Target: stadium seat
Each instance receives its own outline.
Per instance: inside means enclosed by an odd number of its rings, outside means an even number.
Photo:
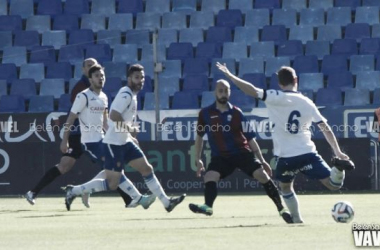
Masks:
[[[380,88],[376,88],[375,90],[374,88],[373,95],[373,103],[371,104],[380,104]]]
[[[293,9],[299,12],[303,9],[306,9],[306,0],[283,0],[282,3],[282,9]]]
[[[265,74],[261,73],[247,73],[249,74],[244,74],[242,77],[242,79],[250,83],[259,88],[266,89],[267,89],[266,79]]]
[[[204,41],[203,29],[199,28],[189,28],[185,29],[180,29],[179,34],[179,42],[184,43],[184,42],[188,42],[192,43],[193,47],[197,47],[198,44]]]
[[[325,25],[325,17],[324,10],[320,8],[316,9],[302,9],[300,13],[300,25],[307,26],[311,26],[316,27],[320,26]]]
[[[369,105],[370,103],[370,93],[368,89],[359,89],[355,88],[353,89],[349,89],[345,90],[345,93],[344,106],[360,106]]]
[[[264,73],[264,59],[260,57],[256,57],[254,58],[244,58],[240,60],[239,67],[239,77],[243,76],[244,74],[253,73]]]
[[[64,79],[43,79],[40,85],[40,90],[39,94],[42,96],[54,96],[55,100],[56,99],[60,98],[61,95],[65,93],[65,83]]]
[[[13,80],[12,81],[10,91],[10,95],[18,95],[23,96],[24,99],[28,100],[33,96],[37,94],[36,85],[35,81],[32,79],[15,79]]]
[[[214,26],[214,16],[213,12],[209,11],[204,11],[198,12],[199,11],[191,13],[190,20],[190,28],[198,28],[207,29],[210,27]]]
[[[372,28],[371,37],[374,38],[380,38],[380,24],[374,24],[373,26],[372,24]]]
[[[144,8],[143,4],[143,0],[119,0],[117,13],[132,13],[135,17],[137,13],[143,12],[143,8]]]
[[[149,91],[153,91],[152,86],[152,80],[151,80],[154,76],[154,63],[151,61],[141,61],[137,62],[133,62],[133,63],[137,63],[141,64],[144,68],[145,76],[145,82],[143,91],[146,88],[144,87],[148,87],[149,82],[147,81],[150,81],[150,84],[151,86]]]
[[[232,42],[232,33],[230,28],[224,27],[210,27],[206,32],[206,40],[204,41],[208,42],[217,43]]]
[[[22,17],[20,18],[26,19],[29,17],[34,15],[34,11],[33,0],[13,0],[11,1],[10,2],[10,7],[9,14],[12,15],[18,15]]]
[[[72,30],[69,34],[68,45],[70,45],[70,47],[76,46],[77,47],[84,48],[88,45],[94,44],[94,34],[92,30],[90,29],[83,29],[79,30]]]
[[[58,63],[59,62],[68,62],[73,65],[76,63],[80,63],[83,62],[84,58],[84,48],[83,50],[82,46],[75,46],[69,45],[67,46],[62,46],[59,51]]]
[[[69,81],[70,77],[71,79],[73,75],[72,73],[72,69],[70,63],[66,62],[59,62],[57,63],[52,63],[47,65],[46,78],[52,79],[57,78],[61,78],[65,80],[65,81]]]
[[[11,46],[13,46],[13,42],[12,33],[11,31],[0,31],[0,51],[1,51],[5,48]]]
[[[6,16],[8,14],[8,10],[7,6],[8,2],[7,0],[0,0],[0,16]]]
[[[170,46],[171,43],[177,43],[178,41],[178,34],[176,29],[163,28],[158,30],[158,36],[157,43],[161,45],[164,45],[166,48]],[[188,30],[186,29],[180,29],[183,30]]]
[[[331,73],[328,77],[327,82],[327,88],[338,88],[342,90],[343,90],[354,87],[353,76],[351,73],[352,72],[339,72],[335,73]]]
[[[187,14],[190,14],[196,11],[197,9],[197,0],[173,0],[172,3],[172,12],[183,12]]]
[[[325,74],[325,75],[329,75],[331,73],[337,73],[348,70],[347,64],[347,60],[346,56],[342,55],[327,55],[323,57],[321,72]]]
[[[115,14],[116,4],[115,0],[92,0],[91,9],[91,14],[107,16],[107,17],[110,15]]]
[[[375,69],[375,56],[373,55],[352,55],[350,58],[350,72],[355,75],[359,72],[368,71],[374,71]]]
[[[113,14],[109,16],[108,29],[109,30],[117,30],[121,32],[125,32],[128,30],[133,29],[133,16],[134,15],[126,13],[128,14]]]
[[[209,69],[208,60],[204,58],[189,58],[184,60],[183,77],[185,77],[191,75],[209,75]]]
[[[139,30],[148,30],[153,31],[156,29],[162,28],[161,27],[161,17],[160,13],[148,12],[144,13],[137,13],[136,24],[136,29]]]
[[[27,64],[21,65],[20,70],[20,79],[34,79],[35,81],[36,82],[40,83],[45,77],[45,73],[44,64],[42,63],[31,63]]]
[[[299,89],[301,90],[310,89],[317,93],[318,89],[324,88],[324,78],[322,73],[299,73],[297,72],[299,79]]]
[[[249,10],[253,9],[253,1],[251,0],[229,0],[229,9],[235,9],[239,10],[244,14],[246,14]]]
[[[107,44],[112,48],[116,47],[114,46],[116,45],[120,45],[121,43],[122,38],[121,37],[121,31],[119,30],[100,30],[97,34],[97,44]]]
[[[269,89],[280,90],[278,76],[276,73],[273,73],[270,78],[269,85]]]
[[[44,64],[53,63],[56,61],[56,57],[54,47],[52,46],[36,46],[32,48],[30,52],[30,57],[29,62],[32,63],[42,63]]]
[[[336,39],[340,39],[342,38],[342,34],[341,27],[338,25],[326,25],[324,26],[318,26],[317,33],[317,40],[320,41],[328,41],[331,43]]]
[[[370,27],[368,23],[356,23],[352,24],[348,24],[346,27],[345,32],[345,39],[356,39],[357,42],[359,42],[364,38],[370,38]]]
[[[66,0],[64,7],[64,13],[67,14],[79,15],[84,14],[89,14],[90,9],[89,6],[89,1],[87,0]]]
[[[211,43],[206,42],[202,43],[198,43],[198,44],[196,48],[196,58],[204,58],[208,60],[210,63],[213,58],[221,58],[222,56],[222,45],[217,43]]]
[[[331,8],[327,10],[327,17],[326,24],[329,25],[336,25],[345,26],[350,23],[351,23],[351,9],[348,7],[338,7],[334,8]]]
[[[216,26],[223,27],[227,27],[233,29],[237,26],[242,26],[243,24],[243,19],[242,12],[239,10],[233,10],[229,9],[231,10],[220,10],[217,15],[216,18]]]
[[[293,68],[296,70],[297,74],[308,73],[318,73],[319,71],[319,67],[318,60],[317,56],[313,55],[308,55],[306,56],[296,56],[294,59]]]
[[[15,46],[13,47],[8,47],[4,48],[2,58],[2,63],[12,63],[19,67],[20,66],[23,64],[27,63],[27,52],[26,47],[20,46]]]
[[[126,74],[127,70],[127,65],[124,60],[120,62],[104,62],[103,65],[104,69],[105,67],[105,71],[106,79],[107,79],[111,77],[117,77],[123,80],[126,80],[127,78]],[[107,85],[107,82],[106,83]]]
[[[219,71],[220,72],[217,72],[213,75],[211,85],[211,90],[215,90],[216,85],[218,80],[223,80],[227,81],[230,85],[230,87],[233,91],[233,89],[238,89],[238,87],[228,78],[223,73]]]
[[[40,34],[44,33],[46,31],[50,31],[51,29],[51,23],[50,16],[31,16],[27,18],[26,25],[26,29],[27,31],[34,30],[38,32]]]
[[[333,6],[338,7],[349,7],[353,10],[354,10],[361,5],[361,0],[335,0],[335,5]]]
[[[355,23],[366,23],[370,25],[376,24],[379,23],[379,7],[365,6],[361,7],[357,7],[356,9],[355,16]]]
[[[22,30],[22,20],[20,16],[18,15],[6,15],[4,16],[0,16],[0,31],[11,31]]]
[[[352,55],[358,54],[358,49],[357,45],[356,40],[352,39],[337,39],[333,42],[331,54],[334,55],[342,55],[346,56],[346,58],[350,57]]]
[[[211,105],[215,102],[215,95],[214,91],[204,91],[203,93],[202,91],[201,104],[201,108],[204,108]]]
[[[30,100],[28,113],[33,113],[46,112],[50,112],[54,111],[54,97],[52,96],[47,96],[49,95],[45,96],[32,96]]]
[[[38,1],[37,10],[37,15],[50,15],[50,16],[62,14],[62,4],[60,0],[40,0]]]
[[[342,105],[342,93],[340,89],[330,88],[328,89],[320,89],[317,91],[316,98],[316,102],[315,100],[316,105],[327,106],[336,105],[334,106],[341,105]]]
[[[167,51],[167,59],[170,60],[179,60],[183,61],[188,58],[193,58],[193,48],[191,43],[171,43]]]
[[[362,6],[375,6],[380,7],[380,1],[378,0],[362,0]]]
[[[252,10],[248,10],[246,14],[245,21],[245,26],[248,27],[253,27],[262,28],[267,25],[270,25],[270,11],[267,9],[254,9]]]
[[[246,43],[227,42],[223,44],[223,53],[222,57],[225,58],[233,58],[238,62],[241,60],[239,59],[247,58],[247,56],[248,52]]]
[[[181,61],[179,60],[168,60],[163,62],[163,70],[160,74],[161,76],[172,77],[176,77],[181,78],[182,76]]]
[[[375,55],[380,54],[380,39],[378,38],[363,38],[360,44],[360,54],[366,54]]]
[[[278,8],[280,8],[280,0],[255,0],[254,7],[254,8],[259,9],[263,8],[271,10]]]
[[[275,56],[275,45],[273,41],[269,41],[265,42],[259,42],[251,43],[250,48],[250,58],[257,57],[261,57],[265,59],[270,58]]]
[[[173,97],[172,108],[173,109],[199,109],[198,98],[198,97],[195,93],[189,92],[176,92]]]
[[[289,57],[292,61],[297,56],[302,56],[303,54],[303,46],[301,41],[299,40],[288,40],[290,41],[286,41],[278,45],[277,54],[277,56],[284,56]]]
[[[18,95],[10,95],[8,96],[1,96],[0,101],[0,113],[18,113],[25,112],[25,101],[23,97]]]
[[[8,95],[7,90],[7,85],[8,85],[6,81],[4,80],[0,80],[0,99],[1,97],[1,96],[6,95]]]
[[[296,26],[290,27],[289,38],[289,40],[299,40],[303,43],[301,44],[305,44],[309,41],[313,41],[314,39],[314,34],[313,27],[311,26],[306,26],[298,25],[300,26]]]
[[[256,27],[235,27],[234,42],[242,43],[243,42],[247,44],[260,41],[259,40],[259,29]]]
[[[112,61],[115,62],[133,62],[138,60],[138,48],[136,44],[117,44],[119,45],[115,45],[114,50]]]
[[[236,63],[234,59],[230,58],[214,58],[213,60],[212,58],[211,66],[210,77],[212,77],[216,74],[222,73],[217,69],[216,64],[218,62],[220,62],[222,64],[226,64],[226,65],[231,73],[234,74],[236,74]]]
[[[42,46],[53,46],[55,50],[56,49],[59,49],[61,46],[66,45],[66,31],[45,31],[42,35]]]
[[[163,76],[161,74],[158,78],[159,86],[159,92],[160,94],[165,93],[169,96],[173,96],[175,92],[179,91],[179,77],[167,76]]]
[[[142,46],[141,57],[141,61],[153,61],[153,45],[149,44],[146,44]],[[166,49],[165,45],[159,44],[157,46],[157,59],[160,63],[161,62],[166,60]]]
[[[290,59],[287,57],[275,57],[271,58],[267,58],[266,63],[265,74],[268,78],[269,77],[274,73],[275,73],[283,66],[290,66]]]
[[[291,26],[297,25],[297,14],[296,10],[292,9],[275,9],[273,10],[272,21],[272,25],[285,25],[287,29],[288,28],[293,27]]]
[[[0,80],[6,80],[9,84],[13,79],[17,79],[17,68],[15,64],[11,63],[4,63],[0,64]]]
[[[69,80],[69,87],[71,86],[70,84],[73,79],[81,79],[82,75],[83,77],[83,73],[82,69],[83,67],[83,62],[79,62],[74,64],[74,74],[73,78]],[[78,81],[73,82],[75,83]],[[102,65],[103,67],[105,66],[103,65]],[[108,75],[105,76],[108,77]],[[71,92],[70,90],[69,94]]]
[[[365,72],[358,72],[356,78],[356,88],[363,88],[368,89],[371,91],[373,91],[375,89],[380,87],[380,72],[378,71],[369,71]]]
[[[112,61],[112,54],[110,46],[107,44],[96,44],[92,45],[89,45],[85,46],[85,58],[94,58],[100,63],[102,63],[106,61]]]
[[[139,48],[146,44],[150,44],[150,35],[149,30],[128,30],[126,33],[126,44],[137,44]]]
[[[314,91],[310,89],[305,89],[300,91],[302,94],[303,95],[307,97],[311,100],[313,101],[313,95]]]
[[[144,100],[144,105],[143,110],[154,110],[155,108],[155,97],[154,93],[153,93],[147,92],[149,93],[145,93]],[[159,100],[159,109],[162,110],[169,109],[169,96],[165,93],[160,93]]]
[[[107,76],[107,71],[106,73],[106,83],[103,88],[103,92],[107,94],[107,95],[116,96],[116,95],[122,86],[122,81],[120,77],[111,77]],[[109,67],[108,68],[109,70]]]
[[[203,91],[208,91],[209,89],[208,76],[206,75],[185,75],[184,78],[183,91],[186,92],[192,92],[198,95],[199,96],[201,95]]]
[[[169,13],[164,13],[162,17],[162,28],[167,28],[180,30],[182,29],[186,29],[187,27],[187,18],[186,13],[182,12],[167,12]]]
[[[145,11],[147,12],[163,14],[164,13],[170,12],[170,0],[145,0],[146,7]]]
[[[309,8],[312,9],[324,9],[324,11],[326,11],[334,6],[333,0],[309,0]]]
[[[242,91],[238,90],[233,90],[235,91],[231,92],[230,100],[229,100],[231,104],[236,106],[243,110],[244,111],[249,111],[256,107],[256,103],[255,99],[251,96],[245,95]]]
[[[322,58],[326,55],[330,55],[330,45],[329,41],[309,41],[306,43],[305,54],[306,56],[310,55],[314,55],[318,57],[319,60],[324,59]]]
[[[273,25],[271,26],[264,26],[262,32],[261,37],[261,41],[274,41],[276,45],[278,45],[286,41],[287,39],[287,34],[286,29],[284,25]]]
[[[15,37],[14,38],[14,46],[25,46],[29,51],[32,47],[36,46],[40,46],[40,42],[39,35],[37,31],[17,31],[15,32],[14,33]]]
[[[101,30],[107,29],[106,28],[106,21],[105,16],[101,15],[88,14],[84,14],[82,15],[81,24],[81,29],[89,29],[96,33]]]
[[[63,30],[67,32],[72,31],[70,30],[75,30],[79,29],[79,20],[77,15],[65,14],[61,15],[55,15],[53,19],[53,30]],[[83,20],[82,18],[82,22],[83,24]]]
[[[59,99],[58,104],[58,112],[68,112],[70,110],[71,106],[71,95],[69,94],[62,94]]]
[[[201,11],[210,11],[216,14],[221,10],[227,9],[226,8],[226,0],[203,0],[201,4]]]

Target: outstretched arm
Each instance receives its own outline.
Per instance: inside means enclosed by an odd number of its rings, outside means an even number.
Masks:
[[[341,159],[348,160],[349,158],[349,156],[348,156],[342,152],[337,141],[335,136],[333,132],[328,124],[324,122],[322,122],[318,124],[319,128],[320,128],[329,144],[332,148],[336,156]]]

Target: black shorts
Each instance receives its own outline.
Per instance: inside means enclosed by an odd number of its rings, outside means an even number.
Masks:
[[[220,156],[212,157],[210,164],[208,166],[207,171],[215,171],[221,174],[220,178],[222,179],[227,177],[233,173],[235,169],[239,169],[248,175],[248,176],[253,177],[253,172],[258,169],[262,167],[262,165],[254,156],[252,152],[245,152],[247,153],[242,153],[227,157]]]
[[[65,156],[71,157],[75,159],[78,160],[80,157],[83,153],[83,151],[81,143],[81,135],[79,134],[75,134],[73,135],[69,135],[68,143],[69,145],[69,152],[62,155]]]

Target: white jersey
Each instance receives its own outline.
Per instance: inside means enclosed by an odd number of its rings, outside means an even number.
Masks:
[[[260,99],[264,100],[268,111],[269,120],[273,123],[272,136],[274,148],[274,155],[281,157],[291,157],[313,152],[316,152],[316,148],[314,143],[311,139],[311,134],[310,127],[313,122],[318,123],[327,121],[321,114],[313,102],[308,98],[298,92],[291,91],[269,90],[262,90],[258,93]]]
[[[77,114],[80,125],[81,137],[81,143],[97,142],[101,140],[104,136],[103,127],[103,123],[104,113],[108,106],[108,100],[106,95],[102,92],[98,95],[88,88],[78,94],[77,95],[70,112]]]
[[[123,118],[124,122],[132,126],[135,124],[137,116],[137,97],[135,93],[127,86],[120,89],[114,100],[111,105],[109,114],[114,110],[121,114],[122,118]],[[109,119],[108,123],[109,127],[104,138],[103,142],[108,144],[119,145],[123,145],[130,141],[131,141],[131,136],[129,132],[117,129],[116,123]]]

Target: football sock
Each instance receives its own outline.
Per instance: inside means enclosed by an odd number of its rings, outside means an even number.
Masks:
[[[122,175],[120,179],[120,183],[118,187],[119,188],[125,193],[129,195],[133,201],[134,200],[137,199],[137,200],[141,198],[142,195],[141,194],[136,188],[130,180],[124,175]]]
[[[217,196],[217,183],[213,181],[209,181],[211,182],[206,182],[205,185],[204,195],[205,197],[205,204],[210,207],[213,207],[213,204]]]
[[[299,209],[298,204],[298,200],[296,194],[293,192],[289,193],[284,193],[282,194],[285,202],[293,218],[293,221],[296,223],[302,222],[302,220]]]
[[[345,172],[343,171],[338,170],[336,167],[334,167],[331,169],[330,176],[330,184],[333,186],[338,187],[340,188],[343,184],[345,176]]]
[[[132,198],[129,195],[122,191],[120,187],[119,186],[116,190],[122,198],[124,201],[126,206],[127,206],[132,202]]]
[[[278,211],[280,211],[284,208],[282,204],[281,198],[279,192],[277,188],[274,184],[272,180],[270,179],[269,181],[263,184],[262,184],[266,192],[266,193],[272,200],[275,204],[277,208]]]
[[[99,172],[93,179],[106,179],[106,177],[105,170],[103,170]]]
[[[49,169],[41,179],[35,187],[31,190],[35,195],[35,196],[44,188],[52,182],[59,176],[62,175],[57,167],[52,167],[54,168]]]
[[[145,182],[150,191],[161,201],[164,206],[164,207],[168,207],[170,203],[170,201],[168,197],[165,193],[161,185],[153,172],[147,176],[143,176]]]
[[[93,179],[85,184],[74,186],[71,192],[75,195],[81,195],[84,193],[91,193],[105,191],[109,189],[107,180],[103,179]]]

